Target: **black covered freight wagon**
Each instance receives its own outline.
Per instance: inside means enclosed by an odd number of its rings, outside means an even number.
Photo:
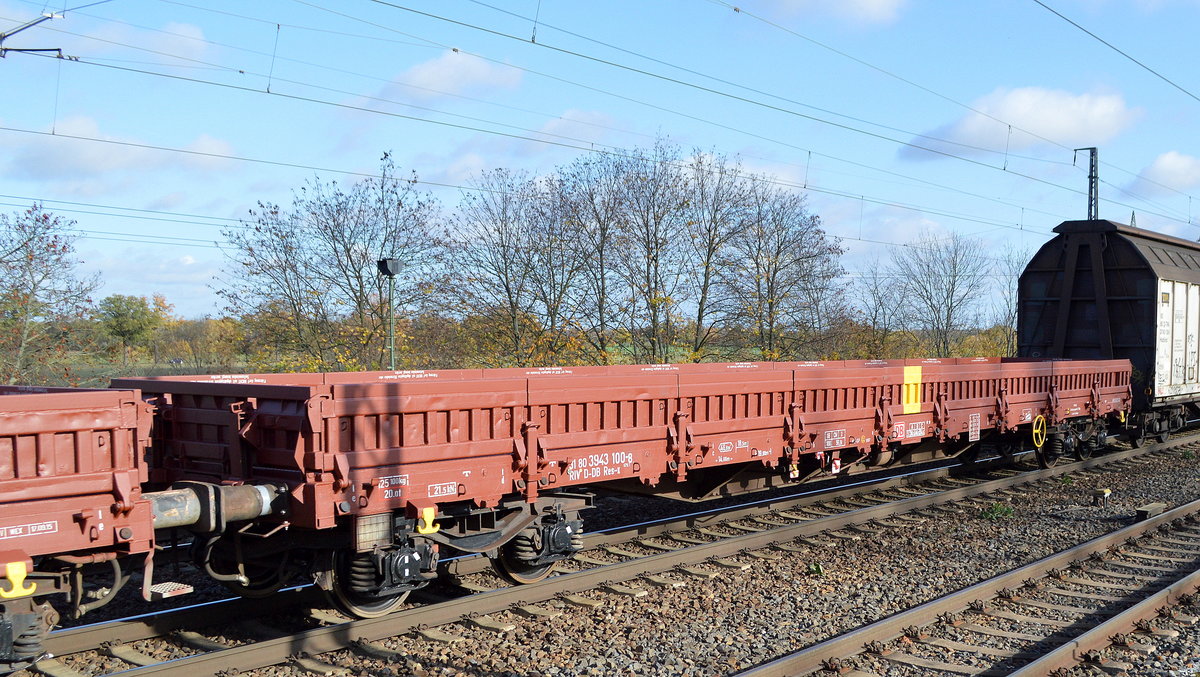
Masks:
[[[1165,436],[1183,426],[1185,413],[1193,412],[1200,397],[1200,381],[1197,336],[1200,331],[1200,243],[1105,220],[1065,221],[1054,229],[1057,234],[1034,255],[1020,278],[1018,298],[1018,352],[1023,357],[1087,359],[1128,358],[1133,366],[1132,384],[1136,415],[1131,432],[1135,442],[1147,436]]]

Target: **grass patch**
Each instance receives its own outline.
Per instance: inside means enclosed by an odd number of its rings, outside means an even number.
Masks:
[[[1014,510],[1012,506],[1005,503],[997,502],[991,505],[981,509],[980,508],[979,517],[990,521],[994,521],[1010,517],[1014,514]]]

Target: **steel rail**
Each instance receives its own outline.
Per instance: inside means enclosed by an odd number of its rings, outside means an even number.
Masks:
[[[658,536],[693,528],[715,526],[725,522],[740,520],[861,495],[866,493],[913,485],[955,475],[957,470],[964,474],[982,472],[1012,466],[1009,462],[997,463],[989,461],[979,464],[946,464],[942,461],[935,461],[933,467],[921,468],[922,464],[896,470],[887,474],[883,471],[853,475],[858,481],[846,487],[844,482],[824,488],[813,488],[807,491],[764,499],[723,510],[708,510],[599,531],[583,533],[583,551],[604,546],[624,543],[634,539]],[[483,555],[469,555],[447,562],[443,569],[444,573],[459,576],[492,570],[491,560]]]
[[[718,541],[554,577],[535,584],[493,590],[414,609],[397,612],[381,618],[352,621],[179,659],[118,673],[132,677],[179,674],[183,670],[198,674],[213,674],[221,670],[250,670],[281,663],[300,653],[315,655],[351,647],[355,641],[371,641],[396,636],[424,627],[443,625],[481,615],[505,611],[513,607],[548,601],[562,595],[588,591],[614,581],[626,581],[742,551],[765,548],[778,543],[875,521],[899,514],[1034,483],[1068,473],[1151,454],[1194,442],[1187,438],[1074,463],[875,506],[849,511],[841,514],[729,538]],[[1153,519],[1153,524],[1163,523],[1163,515]],[[1188,505],[1200,509],[1200,501]],[[792,672],[762,674],[796,674]]]
[[[164,610],[132,617],[59,630],[51,633],[43,643],[46,651],[56,657],[96,649],[107,643],[128,643],[162,636],[176,630],[188,628],[211,622],[213,617],[242,618],[285,612],[306,605],[325,604],[321,595],[312,585],[279,591],[270,597],[260,599],[238,598],[222,599],[181,608]]]
[[[1195,592],[1200,585],[1200,570],[1197,570],[1152,595],[1144,600],[1046,654],[1041,658],[1011,673],[1009,677],[1042,677],[1060,668],[1067,669],[1077,666],[1085,657],[1088,652],[1101,650],[1109,646],[1113,635],[1134,632],[1139,621],[1156,617],[1160,608],[1168,604],[1178,604],[1180,597]]]
[[[871,642],[889,642],[902,636],[905,627],[927,625],[936,621],[941,614],[962,611],[973,601],[994,599],[1002,589],[1020,587],[1026,580],[1045,576],[1053,569],[1062,569],[1095,553],[1103,552],[1132,538],[1144,535],[1177,520],[1200,513],[1200,500],[1196,500],[1154,517],[1134,524],[952,593],[803,649],[796,652],[738,673],[739,677],[789,677],[808,674],[821,669],[826,660],[842,659],[861,652],[864,646]],[[1046,670],[1026,674],[1047,675]]]

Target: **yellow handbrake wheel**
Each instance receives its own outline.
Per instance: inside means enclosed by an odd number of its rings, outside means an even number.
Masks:
[[[1047,424],[1044,415],[1039,415],[1033,420],[1032,431],[1032,439],[1034,446],[1040,449],[1044,446],[1047,438]]]

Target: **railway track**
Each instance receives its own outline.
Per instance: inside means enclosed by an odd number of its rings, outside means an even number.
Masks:
[[[1188,597],[1200,584],[1200,500],[1192,502],[897,614],[737,674],[744,677],[776,677],[817,674],[869,677],[880,675],[968,675],[1042,677],[1082,665],[1099,668],[1104,674],[1121,674],[1133,665],[1110,655],[1114,649],[1132,656],[1151,654],[1157,641],[1178,632],[1156,625],[1155,618],[1166,615],[1166,623],[1192,625],[1199,619],[1170,605],[1193,601]]]
[[[957,501],[980,507],[1020,486],[1064,474],[1123,462],[1191,442],[1190,437],[1168,443],[1034,472],[987,480],[950,477],[946,467],[906,478],[893,478],[869,487],[852,487],[825,494],[772,500],[715,515],[695,515],[587,536],[589,549],[577,559],[586,569],[525,586],[487,590],[466,582],[477,569],[477,560],[463,560],[452,569],[475,594],[456,598],[425,597],[427,603],[380,619],[349,621],[320,610],[307,615],[308,628],[292,633],[258,625],[242,633],[241,645],[232,646],[194,631],[215,616],[238,617],[249,609],[270,613],[260,602],[230,602],[143,618],[61,631],[51,636],[47,649],[58,656],[88,650],[102,653],[115,669],[131,675],[174,674],[176,670],[209,675],[221,670],[248,670],[290,661],[309,671],[333,673],[337,670],[308,657],[346,648],[387,660],[400,658],[375,641],[413,631],[435,641],[453,641],[454,634],[437,628],[462,623],[498,632],[510,630],[512,625],[491,616],[509,610],[536,617],[551,617],[556,611],[541,604],[557,599],[567,604],[600,605],[604,595],[640,595],[649,586],[681,586],[687,578],[709,578],[752,566],[755,561],[780,557],[800,542],[835,542],[841,538],[866,538],[879,527],[902,525],[905,513],[925,511],[932,516],[940,505]],[[163,651],[139,651],[133,643],[165,636],[171,637],[175,659],[160,663]],[[295,590],[280,598],[280,610],[321,603],[313,591]],[[61,677],[76,674],[67,661],[40,664],[39,672]]]

